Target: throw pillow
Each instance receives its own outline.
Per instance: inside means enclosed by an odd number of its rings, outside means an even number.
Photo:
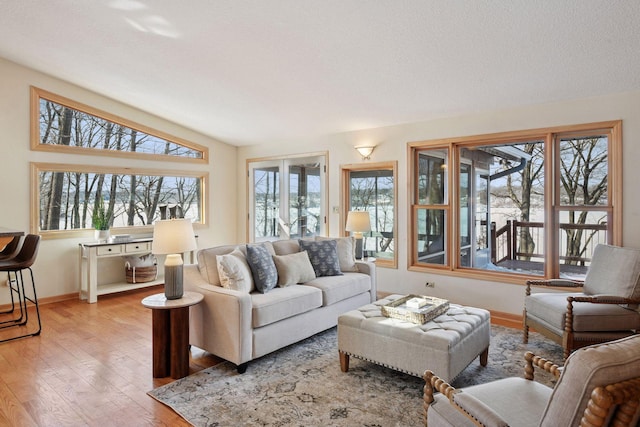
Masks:
[[[253,276],[255,287],[260,293],[266,293],[277,285],[278,273],[271,254],[265,246],[261,245],[246,245],[247,254],[246,257]]]
[[[236,290],[244,292],[251,292],[254,288],[253,284],[252,273],[244,255],[239,249],[236,249],[229,254],[216,256],[218,273],[222,287]]]
[[[294,284],[307,282],[316,278],[315,272],[309,258],[307,251],[300,252],[286,255],[274,255],[273,259],[277,269],[278,275],[278,286],[283,287]]]
[[[313,241],[303,240],[299,240],[301,250],[306,250],[308,253],[310,261],[315,271],[316,277],[342,275],[342,274],[337,253],[337,243],[335,240]]]
[[[343,272],[357,272],[359,271],[356,265],[355,252],[355,240],[352,236],[348,237],[334,238],[328,237],[316,236],[315,239],[319,241],[326,240],[336,240],[337,244],[337,252],[340,265],[340,270]]]

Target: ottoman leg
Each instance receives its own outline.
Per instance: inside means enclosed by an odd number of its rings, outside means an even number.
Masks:
[[[488,346],[480,355],[480,365],[484,367],[486,367],[488,360],[488,356],[489,350]]]
[[[339,351],[340,363],[342,373],[343,372],[348,372],[349,366],[349,355],[341,351]]]

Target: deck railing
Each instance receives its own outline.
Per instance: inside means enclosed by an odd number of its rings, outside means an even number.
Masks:
[[[511,260],[544,261],[544,256],[542,252],[544,247],[544,222],[531,222],[508,220],[504,226],[497,228],[495,221],[490,224],[491,260],[495,265]],[[576,224],[566,223],[559,226],[562,234],[559,239],[561,243],[560,254],[561,264],[567,264],[585,266],[590,262],[593,250],[597,244],[607,242],[607,223],[593,224]],[[577,256],[567,256],[566,247],[562,246],[567,240],[567,233],[572,233],[582,231],[580,247],[585,249]],[[522,233],[527,233],[527,237],[534,248],[533,251],[523,250],[519,238]]]

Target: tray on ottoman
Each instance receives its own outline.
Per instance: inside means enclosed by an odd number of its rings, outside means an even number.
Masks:
[[[384,316],[398,319],[418,324],[423,324],[447,312],[449,308],[449,301],[447,300],[428,296],[408,295],[385,305],[381,306],[381,311]]]

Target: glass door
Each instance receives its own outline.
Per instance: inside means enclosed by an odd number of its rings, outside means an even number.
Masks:
[[[326,200],[326,178],[325,155],[249,162],[249,240],[256,242],[261,241],[307,237],[325,234],[326,214],[325,210]]]

